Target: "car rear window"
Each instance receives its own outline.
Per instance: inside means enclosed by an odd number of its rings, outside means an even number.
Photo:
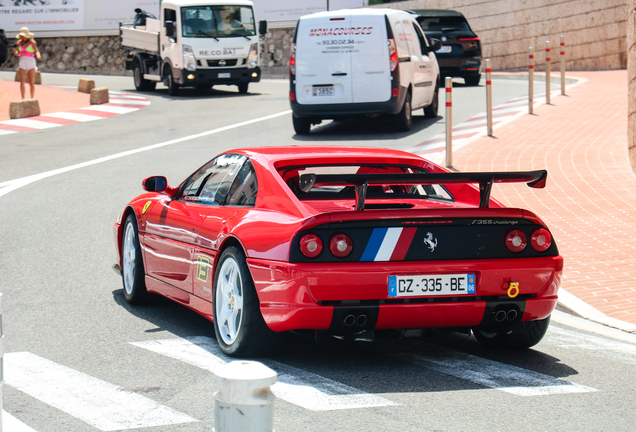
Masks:
[[[355,186],[331,185],[314,186],[306,192],[301,189],[301,176],[308,174],[322,175],[327,174],[393,174],[424,173],[428,172],[417,167],[403,166],[367,165],[347,165],[329,166],[325,165],[300,167],[296,166],[280,168],[278,172],[292,192],[301,200],[355,200]],[[439,200],[453,203],[454,198],[444,185],[403,185],[390,182],[386,184],[369,186],[366,196],[367,200],[376,199]]]
[[[443,17],[418,17],[417,20],[424,31],[450,31],[454,30],[463,31],[471,31],[467,21],[462,17],[449,17],[445,16]]]

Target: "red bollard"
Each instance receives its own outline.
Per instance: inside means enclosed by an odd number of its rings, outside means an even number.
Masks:
[[[549,41],[546,41],[546,74],[545,78],[546,94],[546,104],[550,104],[550,86],[551,82],[550,78],[551,72],[550,43]]]
[[[492,97],[491,74],[491,70],[490,59],[486,59],[485,64],[486,62],[486,74],[487,106],[487,132],[488,136],[493,136],[492,113]]]
[[[562,95],[566,95],[565,88],[565,49],[564,38],[562,34],[560,37],[560,45],[561,49],[560,53],[561,71],[561,93]]]
[[[445,77],[446,103],[446,159],[446,167],[452,167],[452,77]]]
[[[528,110],[529,114],[533,114],[533,100],[534,84],[533,86],[534,80],[534,52],[533,47],[530,47],[529,50],[528,62],[529,76]]]

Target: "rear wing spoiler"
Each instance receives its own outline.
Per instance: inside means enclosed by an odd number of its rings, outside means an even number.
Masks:
[[[338,186],[354,186],[356,193],[356,210],[363,210],[368,186],[373,185],[402,184],[441,184],[464,183],[478,183],[480,192],[480,208],[489,208],[490,196],[493,183],[527,183],[530,188],[545,188],[547,177],[547,170],[538,170],[526,172],[471,172],[443,173],[413,173],[379,174],[375,173],[363,174],[317,174],[310,173],[301,175],[299,180],[301,191],[308,192],[313,187],[340,185]]]

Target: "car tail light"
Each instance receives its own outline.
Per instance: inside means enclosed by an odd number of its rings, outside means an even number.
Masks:
[[[319,255],[322,251],[323,245],[321,239],[317,235],[313,234],[305,234],[300,240],[300,249],[303,255],[309,258],[313,258]]]
[[[394,97],[394,98],[399,96],[399,88],[396,87],[392,89],[392,97]]]
[[[398,55],[396,47],[395,40],[393,39],[388,39],[389,54],[390,62],[390,66],[391,72],[395,71],[396,68],[398,64]]]
[[[295,76],[296,74],[296,43],[292,43],[290,58],[290,63],[289,61],[290,67],[290,71],[291,75]]]
[[[343,258],[349,255],[353,248],[353,243],[350,237],[345,234],[335,234],[331,239],[329,245],[330,250],[333,255],[339,258]]]
[[[464,48],[464,50],[475,50],[479,48],[479,37],[474,37],[476,38],[460,38],[459,40],[462,44]]]
[[[533,232],[531,239],[531,244],[534,249],[539,252],[543,252],[549,248],[550,248],[552,239],[550,233],[545,229],[541,228]]]
[[[295,101],[295,93],[292,91],[291,90],[289,96],[291,101]]]
[[[516,253],[520,252],[524,250],[527,244],[527,237],[522,231],[514,229],[508,232],[506,236],[506,246],[511,252]]]

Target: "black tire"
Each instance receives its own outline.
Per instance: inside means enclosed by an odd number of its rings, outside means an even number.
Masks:
[[[143,76],[143,72],[140,64],[138,60],[135,60],[133,64],[133,75],[135,87],[137,91],[150,91],[154,90],[156,86],[156,82],[144,79]]]
[[[430,105],[424,107],[424,114],[425,118],[437,118],[438,114],[439,100],[439,80],[438,78],[436,85],[434,93],[433,100]]]
[[[411,130],[412,126],[411,96],[410,93],[407,93],[402,110],[396,115],[395,122],[395,127],[397,131],[407,132]]]
[[[473,328],[473,333],[476,339],[484,346],[491,349],[521,350],[530,348],[540,342],[546,333],[550,322],[550,315],[547,318],[540,320],[515,323],[501,330],[496,330]]]
[[[180,85],[174,81],[174,77],[170,66],[167,66],[166,77],[167,82],[166,83],[168,90],[169,95],[174,96],[178,96],[180,91]]]
[[[465,84],[468,86],[478,86],[480,82],[481,78],[481,74],[476,75],[467,77],[464,78]]]
[[[134,215],[130,214],[125,220],[121,242],[122,266],[122,280],[124,291],[124,295],[127,302],[131,304],[141,304],[147,299],[148,295],[145,284],[145,272],[138,234],[137,221]]]
[[[246,94],[248,91],[249,83],[241,83],[237,84],[239,94]]]
[[[293,120],[293,126],[296,133],[296,134],[300,135],[304,135],[309,134],[311,127],[311,123],[309,119],[300,117],[292,116]]]
[[[246,261],[246,257],[242,250],[232,246],[223,251],[217,263],[214,280],[213,297],[213,315],[215,332],[218,343],[224,353],[231,356],[249,357],[260,356],[265,354],[275,347],[276,335],[265,323],[259,308],[259,300]]]

